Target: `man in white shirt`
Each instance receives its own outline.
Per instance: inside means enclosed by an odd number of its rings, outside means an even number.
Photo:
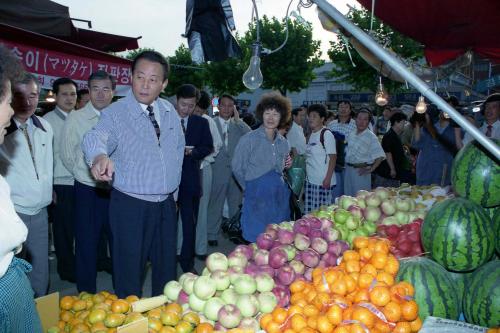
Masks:
[[[290,144],[290,146],[294,154],[303,155],[306,153],[306,141],[303,128],[300,124],[302,115],[305,111],[301,108],[296,108],[292,110],[293,120],[292,125],[289,130],[286,137]]]
[[[500,122],[499,118],[500,112],[500,95],[498,92],[487,97],[484,103],[483,108],[483,112],[485,121],[481,127],[480,126],[480,131],[484,133],[488,137],[494,139],[500,140]]]
[[[88,81],[90,100],[84,107],[76,112],[69,113],[64,124],[60,144],[60,154],[63,164],[75,179],[74,186],[74,225],[75,247],[75,274],[78,292],[86,291],[92,293],[96,293],[96,280],[99,242],[104,233],[110,236],[108,213],[110,190],[109,184],[101,181],[95,181],[85,160],[81,145],[84,135],[96,125],[104,108],[111,104],[116,84],[114,77],[104,71],[93,72]]]
[[[202,176],[202,196],[200,199],[198,216],[196,230],[195,253],[199,259],[205,259],[208,253],[208,238],[207,223],[208,217],[207,215],[211,189],[212,189],[212,165],[221,148],[223,143],[215,122],[207,113],[207,110],[210,105],[210,96],[204,91],[200,91],[200,98],[193,113],[204,118],[208,121],[213,141],[214,151],[209,155],[204,158],[201,164]]]
[[[346,139],[350,133],[356,130],[356,124],[354,119],[352,119],[353,112],[351,103],[347,100],[342,100],[337,103],[338,115],[338,119],[331,122],[328,127],[332,131],[338,132],[343,135]],[[344,194],[344,183],[345,165],[341,165],[339,162],[343,160],[343,156],[337,156],[337,161],[336,172],[335,172],[337,184],[334,190],[334,199]]]
[[[53,146],[54,156],[54,205],[52,222],[53,224],[54,244],[57,258],[57,268],[60,279],[75,282],[74,245],[74,214],[73,210],[74,206],[74,179],[72,175],[62,162],[60,150],[62,139],[62,132],[68,114],[75,109],[77,94],[77,86],[75,82],[68,78],[59,78],[53,82],[53,90],[56,100],[56,108],[52,111],[46,114],[43,118],[51,124],[54,134]]]
[[[356,118],[356,131],[351,132],[347,138],[347,146],[345,159],[346,163],[344,183],[344,191],[345,195],[354,196],[360,190],[371,190],[371,174],[385,158],[385,153],[378,139],[372,131],[368,128],[371,118],[371,113],[367,108],[363,108],[358,111]]]
[[[50,124],[45,120],[34,115],[37,106],[40,88],[37,79],[30,74],[25,74],[23,78],[13,84],[14,91],[12,105],[15,113],[8,128],[4,143],[0,148],[0,172],[5,178],[11,189],[11,197],[16,211],[28,228],[28,237],[24,246],[26,252],[22,255],[32,264],[33,269],[29,276],[31,284],[36,296],[42,296],[46,294],[49,281],[48,248],[48,222],[47,207],[52,200],[53,160],[52,148],[53,133]]]

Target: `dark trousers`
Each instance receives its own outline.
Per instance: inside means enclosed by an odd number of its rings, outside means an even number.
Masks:
[[[102,238],[103,233],[107,234],[111,247],[112,241],[109,225],[109,204],[110,190],[106,189],[92,187],[75,181],[74,192],[77,199],[75,203],[75,258],[76,278],[77,288],[79,292],[86,291],[92,293],[96,293],[96,284],[98,253]]]
[[[196,223],[198,214],[200,198],[199,196],[192,196],[184,195],[179,197],[178,203],[182,222],[182,233],[183,237],[179,263],[183,271],[186,272],[193,270],[194,266],[195,245],[196,231]]]
[[[59,276],[63,279],[69,279],[73,280],[75,276],[74,239],[74,187],[69,185],[54,185],[53,187],[56,194],[56,202],[52,210],[53,214],[53,227],[54,243],[57,260],[57,269]]]
[[[109,212],[110,224],[113,242],[112,249],[113,277],[115,292],[120,299],[130,295],[142,296],[142,284],[144,276],[146,263],[149,259],[152,265],[152,296],[163,294],[163,289],[166,282],[176,279],[176,259],[177,233],[176,206],[172,195],[162,202],[150,202],[132,197],[113,189],[111,193]]]

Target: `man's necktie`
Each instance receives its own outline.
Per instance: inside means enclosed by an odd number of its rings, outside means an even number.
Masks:
[[[25,124],[20,125],[19,129],[22,131],[27,141],[31,157],[35,171],[38,180],[39,178],[39,177],[36,165],[33,148],[29,135],[26,122]]]
[[[185,122],[185,121],[182,117],[181,120],[181,126],[184,134],[186,133]]]
[[[491,137],[492,135],[492,125],[488,125],[487,128],[487,130],[485,134],[487,137]]]
[[[228,129],[229,125],[227,121],[225,121],[224,124],[224,139],[223,137],[225,147],[227,148],[228,144]]]
[[[158,140],[160,139],[160,128],[158,122],[156,121],[152,105],[150,105],[145,109],[148,111],[149,115],[149,117],[152,123],[156,133]]]

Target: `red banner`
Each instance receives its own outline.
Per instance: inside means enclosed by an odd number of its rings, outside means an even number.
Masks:
[[[2,40],[1,42],[11,49],[14,54],[22,63],[27,71],[37,75],[42,87],[48,89],[52,89],[52,83],[58,78],[63,77],[67,77],[77,82],[79,89],[83,88],[87,88],[87,78],[94,72],[98,70],[103,70],[114,76],[117,82],[117,95],[123,95],[129,87],[131,83],[131,67],[130,60],[115,58],[120,61],[115,62],[85,57],[43,48],[36,46],[32,46],[17,42]]]

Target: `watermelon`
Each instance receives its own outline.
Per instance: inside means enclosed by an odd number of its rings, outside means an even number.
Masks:
[[[400,268],[396,278],[397,281],[406,281],[412,284],[415,289],[415,300],[419,307],[419,316],[423,322],[428,316],[432,316],[456,320],[459,318],[460,310],[459,300],[456,290],[456,285],[452,280],[448,272],[441,266],[437,263],[425,257],[414,257],[400,260]]]
[[[460,196],[465,197],[484,207],[491,207],[500,205],[500,161],[476,141],[472,141],[459,151],[453,162],[451,172],[451,182],[454,189]],[[500,140],[493,140],[498,144],[500,144]]]
[[[463,304],[463,311],[466,321],[470,323],[486,327],[495,327],[500,326],[500,261],[494,260],[484,265],[474,272],[468,281],[469,282],[465,289]]]
[[[463,297],[465,290],[466,285],[468,285],[470,279],[473,273],[474,272],[467,273],[463,273],[448,271],[449,276],[450,278],[455,284],[459,305],[459,313],[461,313],[462,306],[463,302]]]
[[[471,271],[485,263],[492,257],[495,247],[495,235],[493,226],[487,214],[483,208],[473,202],[463,198],[451,198],[436,204],[431,208],[425,218],[421,228],[421,238],[424,249],[437,262],[449,270],[461,272]]]

